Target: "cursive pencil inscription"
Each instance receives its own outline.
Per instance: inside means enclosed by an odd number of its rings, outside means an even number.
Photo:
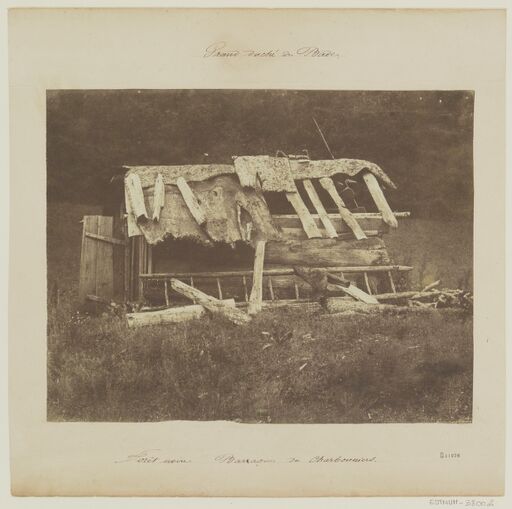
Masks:
[[[210,44],[204,51],[203,58],[233,58],[242,57],[265,58],[291,58],[295,57],[314,58],[339,58],[340,54],[336,50],[322,48],[315,46],[306,46],[290,49],[273,48],[269,49],[242,49],[230,47],[225,41],[221,41]]]
[[[300,463],[320,464],[323,463],[372,463],[377,461],[377,457],[365,457],[343,456],[342,455],[332,456],[317,455],[309,457],[303,457],[295,456],[284,458],[243,456],[227,453],[214,456],[206,460],[208,462],[220,464],[237,465],[244,464],[248,465],[271,464]],[[187,458],[170,456],[163,454],[160,449],[147,449],[134,454],[130,454],[124,458],[113,462],[118,463],[159,464],[183,464],[194,463],[193,459]],[[203,458],[197,462],[204,463],[205,459]]]

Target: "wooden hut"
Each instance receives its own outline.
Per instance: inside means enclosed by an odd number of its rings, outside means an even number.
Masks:
[[[88,296],[165,306],[181,305],[183,298],[171,290],[170,281],[176,279],[219,299],[234,299],[236,304],[242,305],[254,299],[265,302],[302,301],[316,298],[311,283],[298,276],[296,268],[327,269],[329,273],[344,277],[366,293],[377,295],[396,291],[397,276],[411,268],[392,264],[382,236],[397,225],[397,218],[408,217],[408,212],[392,212],[382,188],[396,188],[390,178],[374,163],[355,159],[311,160],[305,156],[233,156],[233,164],[210,164],[175,166],[125,166],[123,178],[116,184],[122,187],[122,199],[112,216],[85,216],[84,221],[80,283],[80,298],[85,301]],[[355,184],[363,191],[356,202],[353,190]],[[363,208],[358,201],[366,202]]]

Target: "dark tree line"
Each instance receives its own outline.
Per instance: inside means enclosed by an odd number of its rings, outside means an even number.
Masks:
[[[380,165],[400,188],[386,193],[393,208],[412,211],[416,218],[472,218],[473,207],[473,93],[465,91],[425,91],[403,92],[236,90],[120,91],[49,91],[47,95],[47,188],[49,200],[88,203],[104,203],[111,191],[108,184],[122,165],[216,163],[230,163],[232,155],[274,154],[279,150],[294,154],[307,150],[313,159],[330,158],[311,118],[316,117],[335,157],[367,159]]]

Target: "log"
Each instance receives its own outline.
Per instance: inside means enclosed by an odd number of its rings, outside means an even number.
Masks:
[[[390,259],[382,239],[378,237],[372,237],[362,240],[319,239],[274,241],[269,241],[267,245],[266,262],[270,264],[278,264],[288,266],[340,267],[341,271],[343,266],[362,266],[359,271],[365,271],[367,266],[376,266],[389,265]]]
[[[203,306],[198,304],[199,305],[192,305],[169,308],[158,311],[131,313],[126,314],[129,327],[133,327],[154,325],[178,323],[195,319],[201,318],[206,315],[206,310]],[[234,299],[230,299],[222,301],[227,306],[235,308],[235,303]]]
[[[263,278],[263,271],[265,255],[265,248],[266,244],[265,241],[257,241],[255,249],[254,265],[252,286],[249,301],[248,311],[251,316],[261,311],[262,306]]]
[[[390,207],[375,176],[371,173],[367,171],[363,173],[363,178],[374,201],[378,209],[381,213],[383,219],[385,223],[394,228],[397,228],[398,224],[396,219]]]
[[[303,183],[305,189],[311,202],[315,208],[322,223],[324,227],[326,232],[326,236],[330,238],[335,238],[338,236],[336,230],[328,216],[326,211],[311,180],[305,179]]]
[[[161,210],[164,206],[165,200],[165,187],[162,175],[160,172],[157,176],[153,192],[153,212],[152,219],[159,222]]]
[[[288,200],[291,204],[299,217],[303,228],[309,238],[321,238],[322,235],[314,220],[299,194],[297,191],[292,193],[285,193]]]
[[[188,184],[183,177],[179,177],[176,182],[176,184],[191,214],[199,225],[205,224],[206,220],[206,216],[204,212],[192,190]]]
[[[171,279],[170,282],[171,288],[178,293],[192,300],[194,300],[213,314],[221,315],[238,325],[246,323],[250,321],[250,316],[243,312],[226,304],[225,302],[208,295],[201,291],[176,279]]]
[[[352,214],[345,205],[342,199],[339,195],[331,178],[321,178],[319,181],[322,186],[329,194],[336,205],[343,220],[352,231],[355,237],[359,240],[367,238],[364,232]]]

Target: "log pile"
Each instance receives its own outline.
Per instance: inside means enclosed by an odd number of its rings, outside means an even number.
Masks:
[[[440,281],[436,281],[423,289],[422,291],[410,296],[408,302],[410,306],[421,307],[428,307],[436,309],[449,308],[458,308],[469,311],[473,309],[473,296],[471,292],[460,289],[446,289],[448,288],[438,289]]]

